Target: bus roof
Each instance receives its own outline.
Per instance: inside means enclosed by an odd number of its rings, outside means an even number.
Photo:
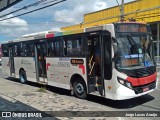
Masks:
[[[84,32],[84,28],[83,30],[82,29],[75,31],[76,30],[73,31],[61,32],[49,30],[50,31],[45,31],[29,34],[23,35],[22,37],[9,41],[4,41],[2,44],[15,42],[26,41],[40,39],[49,38],[54,37],[67,35],[79,33],[83,33]]]

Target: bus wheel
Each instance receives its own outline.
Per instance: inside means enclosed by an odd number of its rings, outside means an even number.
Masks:
[[[26,74],[24,70],[21,70],[19,74],[20,80],[21,83],[24,84],[28,81],[27,80]]]
[[[80,79],[79,79],[73,83],[73,87],[74,95],[79,98],[81,99],[85,99],[87,96],[86,87],[84,82]]]

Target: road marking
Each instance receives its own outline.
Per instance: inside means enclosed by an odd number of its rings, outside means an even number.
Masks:
[[[119,119],[117,120],[124,120],[124,118],[120,117],[115,117]]]

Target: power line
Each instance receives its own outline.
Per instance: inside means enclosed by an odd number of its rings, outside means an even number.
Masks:
[[[44,4],[43,2],[42,5],[45,5],[53,2],[57,0],[52,0],[54,1],[48,1],[47,3],[47,0]]]
[[[24,13],[14,16],[8,18],[2,19],[0,21],[2,21],[10,19],[21,16],[34,12],[48,7],[61,3],[65,1],[68,1],[66,0],[61,0],[61,1],[48,5],[34,10]],[[57,1],[58,0],[56,0],[56,1]]]
[[[41,0],[37,2],[31,4],[18,9],[9,13],[5,14],[1,16],[0,17],[1,18],[16,12],[18,12],[22,10],[27,9],[30,7],[39,5],[41,3],[47,1],[45,0]]]
[[[52,3],[57,1],[59,0],[54,0],[47,2],[47,0],[40,0],[36,2],[23,7],[9,13],[5,14],[1,16],[0,17],[1,18],[6,16],[20,11],[25,10],[31,7],[40,5],[42,3],[46,2],[46,5],[48,3]]]

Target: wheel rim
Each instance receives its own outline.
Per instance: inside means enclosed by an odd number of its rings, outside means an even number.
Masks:
[[[79,82],[76,86],[76,90],[78,94],[80,94],[84,93],[84,88],[82,84],[80,83]]]

